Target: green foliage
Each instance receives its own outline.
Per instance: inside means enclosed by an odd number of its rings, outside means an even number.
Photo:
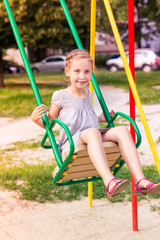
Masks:
[[[97,55],[95,58],[95,66],[98,68],[104,68],[105,64],[105,62],[112,56],[108,55],[104,56],[100,55]]]
[[[41,0],[9,0],[10,4],[24,44],[29,47],[38,47],[42,48],[47,47],[61,48],[66,49],[74,46],[74,41],[60,4],[58,0],[46,0],[45,3]],[[138,21],[135,24],[136,42],[139,42],[142,35],[140,31],[141,26],[144,25],[149,29],[149,22],[154,20],[157,24],[158,29],[159,28],[160,10],[160,1],[152,0],[154,1],[136,0],[135,3],[135,9]],[[90,0],[77,1],[69,0],[66,3],[69,9],[71,15],[82,40],[82,42],[86,44],[89,39],[90,15]],[[1,44],[0,45],[2,49],[10,46],[14,46],[15,42],[7,16],[3,2],[0,2],[0,40]],[[112,10],[121,34],[127,30],[128,8],[128,3],[124,0],[111,0],[110,2]],[[103,1],[97,1],[97,30],[100,31],[110,33],[112,32]]]
[[[0,185],[5,188],[19,192],[19,196],[21,199],[32,200],[37,201],[42,203],[46,201],[55,202],[58,200],[68,201],[75,200],[80,200],[82,196],[88,196],[88,183],[83,184],[79,184],[62,187],[58,187],[52,184],[52,172],[55,166],[56,165],[50,165],[42,164],[40,165],[26,165],[22,167],[16,167],[18,166],[10,167],[1,167],[0,178]],[[105,189],[104,185],[102,181],[93,182],[93,199],[99,199],[103,197],[108,198],[105,194]],[[160,178],[155,167],[156,166],[148,166],[142,168],[146,177],[153,181],[160,181]],[[125,192],[121,193],[118,197],[108,201],[115,202],[121,202],[124,200],[131,200],[131,191],[129,187]],[[126,179],[130,180],[130,174],[127,168],[123,167],[116,176],[119,179]],[[139,200],[144,199],[160,198],[160,193],[155,195],[150,195],[146,197],[139,197]]]
[[[42,0],[10,0],[9,2],[23,43],[25,47],[34,48],[45,48],[50,47],[55,49],[60,48],[64,51],[75,47],[75,43],[59,1],[60,0],[46,0],[45,2]],[[68,0],[67,3],[70,13],[73,19],[83,44],[87,48],[89,48],[88,43],[89,42],[90,14],[86,5],[90,7],[90,0],[76,1]],[[3,2],[1,0],[0,5],[0,87],[4,86],[3,78],[2,57],[2,50],[13,47],[17,47],[10,24]]]
[[[124,33],[126,33],[128,29],[128,2],[124,0],[118,1],[120,0],[111,0],[110,3],[113,14],[121,36]],[[106,10],[103,1],[98,1],[97,4],[97,29],[98,31],[107,33],[113,35],[113,32],[111,28],[111,24],[110,24]],[[127,39],[124,39],[125,42],[127,42]]]
[[[135,23],[135,42],[139,45],[137,46],[141,47],[141,43],[140,42],[142,37],[143,37],[148,40],[149,36],[148,32],[154,34],[158,29],[159,31],[160,23],[160,1],[155,0],[151,1],[141,0],[137,0],[135,1],[134,2],[134,7],[136,19],[134,25]],[[113,13],[114,16],[121,36],[128,31],[128,1],[124,0],[118,1],[120,0],[111,0],[110,2]],[[97,4],[97,29],[100,31],[108,33],[112,33],[109,21],[106,12],[103,1],[98,1]],[[142,33],[141,28],[145,26],[149,31],[146,33]],[[150,22],[155,22],[156,24],[157,29],[155,29],[151,26]],[[123,39],[124,43],[128,41],[128,36],[125,36],[127,37]]]
[[[25,46],[36,48],[38,47],[41,48],[52,47],[56,49],[60,47],[64,49],[74,45],[74,41],[63,11],[59,2],[59,0],[46,0],[45,2],[41,0],[10,0],[10,5],[12,9],[14,17],[16,22],[23,42]],[[83,42],[89,39],[89,27],[90,15],[88,9],[84,6],[90,6],[90,0],[76,1],[68,0],[67,3],[68,8]],[[15,43],[8,18],[2,1],[0,4],[0,18],[1,16],[0,27],[0,35],[0,41],[2,48],[12,46],[10,40]],[[2,43],[1,39],[6,41]]]

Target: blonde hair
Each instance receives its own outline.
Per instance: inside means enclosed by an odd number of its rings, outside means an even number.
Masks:
[[[72,51],[67,55],[66,61],[66,65],[65,69],[69,69],[71,66],[73,60],[76,59],[86,58],[87,59],[91,62],[92,69],[93,71],[93,60],[89,53],[85,50],[77,49],[76,49]]]

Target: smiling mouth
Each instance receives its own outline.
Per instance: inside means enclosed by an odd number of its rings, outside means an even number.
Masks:
[[[85,81],[76,81],[81,84],[85,84],[87,82]]]

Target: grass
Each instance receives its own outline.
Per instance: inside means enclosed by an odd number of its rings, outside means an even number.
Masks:
[[[27,76],[25,73],[21,73],[23,74],[6,74],[5,77],[5,88],[0,88],[0,96],[1,108],[0,117],[10,117],[17,118],[29,116],[31,115],[31,113],[37,104]],[[66,86],[66,76],[62,73],[58,73],[52,74],[48,73],[46,74],[35,74],[35,79],[38,83],[38,87],[42,100],[48,107],[49,108],[50,107],[51,97],[54,91],[62,88],[59,83],[60,82],[64,88],[65,84]],[[53,82],[55,83],[53,84],[49,84]]]
[[[160,215],[160,206],[158,206],[155,204],[153,205],[151,205],[150,209],[151,207],[151,211],[157,211]]]
[[[0,117],[8,117],[17,118],[29,116],[36,105],[35,97],[34,96],[27,76],[24,72],[23,74],[11,74],[5,75],[5,83],[6,87],[4,89],[0,89],[0,98],[1,106]],[[142,104],[156,104],[160,103],[160,89],[151,88],[152,86],[159,85],[160,81],[160,76],[159,71],[152,72],[148,73],[137,71],[135,75],[136,83],[137,88]],[[65,87],[67,83],[67,79],[64,73],[46,73],[42,74],[35,74],[35,78],[38,83],[38,88],[43,102],[48,108],[50,107],[51,97],[54,91]],[[128,90],[128,83],[126,75],[124,71],[119,71],[114,73],[106,71],[97,71],[95,75],[97,80],[99,84],[102,84],[122,88]]]
[[[139,71],[136,71],[135,74],[135,78],[137,90],[139,94],[142,104],[156,104],[160,103],[160,96],[159,98],[160,93],[160,89],[157,89],[153,88],[153,86],[160,85],[160,78],[159,71],[156,71],[147,73]],[[117,87],[125,89],[128,91],[129,90],[128,81],[126,75],[127,74],[123,71],[119,71],[114,73],[106,71],[100,71],[95,74],[98,82],[105,85]]]
[[[39,165],[24,165],[23,167],[19,167],[15,166],[6,168],[5,166],[1,166],[0,179],[0,185],[5,188],[11,190],[18,191],[20,199],[32,200],[40,202],[40,203],[48,201],[51,202],[55,202],[59,200],[68,201],[76,200],[80,200],[82,196],[88,196],[88,187],[87,183],[81,184],[62,187],[58,187],[52,184],[52,172],[55,166],[56,165],[50,165],[43,164]],[[93,199],[99,199],[107,196],[104,194],[105,190],[104,185],[102,181],[97,181],[93,183]],[[156,168],[152,166],[144,166],[143,170],[146,176],[152,180],[156,181],[160,181],[160,177],[157,172]],[[121,193],[118,197],[108,201],[115,202],[121,202],[125,200],[131,201],[131,192],[129,187],[125,192]],[[130,174],[127,168],[123,167],[119,173],[117,174],[117,178],[130,180]],[[139,200],[147,198],[149,200],[155,198],[159,198],[160,194],[152,196],[152,195],[145,197],[138,197]]]
[[[36,81],[37,82],[41,82],[41,84],[49,83],[49,82],[52,83],[53,81],[56,82],[60,82],[66,84],[68,78],[66,77],[64,73],[34,73],[34,77]],[[23,73],[19,74],[6,74],[5,77],[5,84],[7,85],[11,85],[11,86],[19,84],[21,85],[22,84],[28,85],[29,83],[29,81],[26,73]]]
[[[6,117],[17,118],[29,116],[31,115],[31,113],[36,106],[36,101],[34,96],[32,90],[28,84],[26,87],[22,86],[18,87],[18,86],[7,87],[4,89],[0,89],[0,96],[1,108],[0,117]],[[50,107],[51,97],[53,93],[53,91],[60,89],[60,87],[56,86],[54,86],[54,88],[45,87],[45,85],[43,89],[40,85],[39,89],[42,99],[42,100],[48,107],[49,108]]]
[[[33,163],[32,156],[29,156],[29,153],[26,161],[31,163],[26,163],[25,159],[18,157],[18,152],[20,153],[28,149],[32,150],[32,154],[39,149],[40,143],[38,140],[33,139],[23,142],[17,142],[13,144],[6,146],[6,148],[0,150],[0,186],[7,189],[15,191],[19,193],[19,198],[29,200],[36,201],[42,203],[47,201],[51,202],[55,202],[59,200],[65,201],[80,200],[82,196],[88,196],[88,185],[87,183],[68,186],[62,187],[58,187],[52,184],[52,172],[56,165],[56,163],[54,159],[46,161],[34,161],[34,165]],[[93,182],[93,199],[99,199],[107,196],[104,194],[105,190],[104,185],[102,181]],[[159,182],[160,178],[157,171],[155,166],[143,166],[143,169],[145,176],[152,180]],[[108,201],[114,202],[131,201],[131,190],[127,189],[126,191],[122,193],[116,198]],[[130,180],[130,173],[126,167],[123,167],[118,173],[116,177],[120,179],[126,179]],[[147,200],[154,198],[159,198],[160,194],[153,196],[147,196]],[[158,211],[158,206],[152,206],[152,210],[155,209]],[[140,197],[137,199],[146,199],[146,197]],[[55,131],[55,135],[57,135],[59,131]],[[19,159],[18,161],[15,159]]]
[[[42,203],[48,201],[53,203],[59,200],[65,201],[80,200],[82,196],[88,196],[88,185],[87,183],[68,186],[62,187],[58,187],[52,184],[52,172],[56,165],[55,159],[50,159],[46,161],[40,160],[41,154],[38,153],[39,159],[32,161],[32,156],[36,150],[39,153],[40,140],[36,139],[26,141],[18,142],[9,145],[5,148],[0,150],[0,186],[3,188],[15,191],[19,194],[19,198],[29,200],[36,201]],[[104,185],[102,181],[93,182],[93,199],[107,198],[104,193],[105,189]],[[160,178],[157,171],[155,166],[143,166],[143,169],[145,176],[152,180],[159,182]],[[108,201],[114,202],[131,201],[131,190],[127,189],[125,192],[121,193],[118,197]],[[120,179],[126,179],[130,180],[130,173],[125,166],[117,173],[116,177]],[[27,154],[27,163],[23,157],[19,157],[18,153],[22,154],[21,153],[28,149],[28,150],[32,151],[32,155]],[[159,198],[160,194],[154,195],[156,196],[139,197],[138,200],[145,199],[149,200],[155,198]],[[156,209],[156,211],[159,211],[159,206],[152,206],[152,210]],[[55,135],[58,135],[59,131],[55,131]]]

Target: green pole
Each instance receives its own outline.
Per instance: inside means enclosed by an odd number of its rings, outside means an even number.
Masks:
[[[60,0],[60,3],[66,18],[69,26],[74,37],[76,44],[78,48],[83,50],[84,49],[82,43],[80,39],[77,31],[74,24],[68,9],[65,1],[64,0]]]
[[[9,4],[8,0],[3,0],[11,26],[17,43],[22,59],[28,76],[33,92],[36,99],[37,105],[41,105],[42,104],[42,100],[39,93],[31,68],[25,51],[18,29]],[[47,133],[54,155],[57,160],[58,165],[60,166],[62,165],[62,161],[53,133],[51,129],[49,129],[49,125],[50,125],[47,115],[46,114],[43,118],[44,125],[46,129]]]
[[[59,0],[61,5],[66,18],[69,26],[73,35],[75,41],[78,48],[83,50],[84,49],[78,34],[72,19],[70,15],[69,11],[66,4],[65,0]],[[107,121],[109,122],[109,126],[112,127],[114,127],[114,124],[112,123],[110,123],[111,117],[107,107],[105,103],[104,99],[97,82],[94,74],[92,72],[92,76],[91,81],[92,83],[96,94],[101,106]]]

